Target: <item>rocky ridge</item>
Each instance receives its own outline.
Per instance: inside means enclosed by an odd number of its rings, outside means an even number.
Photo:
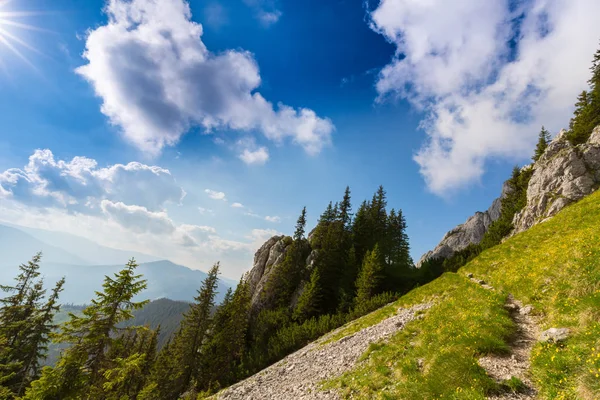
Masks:
[[[566,206],[581,199],[595,191],[600,185],[600,125],[594,129],[587,143],[575,146],[569,143],[566,138],[566,131],[562,130],[550,144],[542,156],[533,166],[534,171],[527,189],[527,205],[515,217],[513,221],[515,228],[513,234],[521,232],[546,219],[553,216]]]
[[[494,200],[491,206],[484,212],[477,212],[466,220],[463,224],[457,226],[445,234],[445,235],[438,245],[432,250],[424,254],[416,264],[418,268],[426,260],[432,258],[447,258],[471,244],[476,244],[480,243],[492,222],[496,220],[500,217],[501,201],[511,190],[510,186],[505,183],[502,189],[501,196]]]
[[[527,188],[527,204],[513,219],[514,230],[512,234],[522,232],[556,214],[566,206],[594,192],[600,185],[600,126],[597,126],[586,143],[576,146],[571,145],[566,138],[566,131],[562,130],[549,144],[546,150],[537,162],[530,166],[534,171]],[[480,243],[492,222],[499,218],[500,214],[501,200],[511,188],[505,183],[503,187],[501,196],[495,200],[490,208],[484,212],[477,212],[464,223],[449,231],[434,249],[424,254],[416,265],[420,266],[425,260],[432,258],[447,258],[471,244],[476,244]]]

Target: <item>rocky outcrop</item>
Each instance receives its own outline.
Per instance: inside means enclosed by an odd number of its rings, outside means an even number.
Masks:
[[[255,254],[253,268],[244,276],[244,280],[248,283],[252,300],[251,303],[253,309],[260,306],[261,294],[265,289],[266,283],[273,272],[277,267],[283,261],[287,247],[291,244],[291,238],[284,236],[274,236],[266,241]]]
[[[554,215],[566,206],[592,193],[600,184],[600,125],[594,129],[588,141],[575,147],[567,141],[566,134],[564,130],[551,142],[545,152],[533,166],[534,170],[527,189],[527,204],[513,219],[514,230],[513,234],[527,230],[532,226]]]
[[[546,150],[537,162],[523,168],[533,168],[533,173],[528,185],[526,206],[514,216],[513,223],[515,228],[511,235],[524,231],[554,215],[566,206],[594,192],[600,185],[600,125],[594,129],[586,144],[574,146],[566,139],[566,131],[562,130],[555,139],[550,142]],[[500,217],[501,199],[507,194],[511,187],[505,182],[500,198],[496,199],[488,210],[484,212],[477,212],[464,223],[449,231],[435,249],[424,254],[417,264],[418,268],[425,260],[432,258],[448,258],[456,252],[465,248],[470,244],[479,244],[491,223]]]
[[[477,212],[472,216],[468,218],[466,222],[456,227],[447,233],[436,247],[423,255],[416,265],[420,267],[423,262],[431,258],[447,258],[471,244],[476,244],[480,243],[492,222],[496,220],[500,217],[501,199],[506,196],[511,188],[506,182],[503,186],[501,196],[493,201],[489,209],[483,212]]]

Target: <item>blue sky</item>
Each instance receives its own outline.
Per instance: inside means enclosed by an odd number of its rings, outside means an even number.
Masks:
[[[585,87],[588,66],[600,34],[592,16],[599,3],[591,0],[494,2],[465,1],[457,8],[441,0],[416,4],[407,0],[357,1],[213,0],[55,1],[0,1],[0,34],[22,57],[0,42],[0,220],[75,233],[107,245],[147,252],[201,270],[221,259],[223,274],[234,279],[251,267],[252,253],[274,232],[291,233],[299,211],[306,204],[312,225],[330,200],[338,200],[348,184],[356,206],[381,184],[387,189],[389,206],[402,209],[407,219],[414,258],[433,247],[450,228],[492,203],[514,163],[527,163],[541,123],[555,133],[567,124],[576,94]],[[580,22],[575,28],[567,23],[575,18]],[[29,30],[13,22],[37,27]]]

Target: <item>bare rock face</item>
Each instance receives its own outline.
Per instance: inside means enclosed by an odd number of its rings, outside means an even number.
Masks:
[[[494,201],[488,210],[481,212],[477,212],[466,220],[463,224],[459,225],[447,233],[436,247],[423,255],[416,265],[419,268],[424,261],[433,258],[447,258],[471,244],[477,244],[481,242],[491,223],[500,217],[501,205],[501,199],[507,195],[511,189],[507,183],[504,183],[501,196]]]
[[[285,236],[274,236],[266,241],[255,254],[253,268],[244,276],[244,280],[248,283],[252,300],[251,301],[252,308],[256,308],[260,305],[261,293],[265,290],[265,286],[270,276],[277,267],[283,261],[287,247],[291,244],[290,238]]]
[[[566,206],[592,193],[600,184],[600,125],[594,129],[587,143],[576,146],[571,145],[566,139],[564,130],[550,143],[546,151],[534,165],[534,171],[527,190],[527,205],[512,219],[515,227],[514,234],[527,230],[532,226],[554,215]]]

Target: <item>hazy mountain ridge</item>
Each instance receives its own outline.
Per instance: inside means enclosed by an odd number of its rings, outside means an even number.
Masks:
[[[0,262],[0,284],[10,284],[18,272],[18,265],[27,261],[40,250],[43,254],[41,268],[41,272],[47,282],[55,282],[65,275],[66,279],[64,292],[60,296],[61,303],[83,304],[88,303],[93,298],[95,291],[100,290],[105,275],[111,275],[119,271],[128,260],[133,257],[140,263],[138,270],[147,280],[148,287],[136,300],[166,298],[178,301],[192,301],[206,276],[205,272],[193,269],[164,260],[156,260],[149,262],[140,262],[138,256],[142,255],[142,260],[156,258],[141,253],[109,248],[94,243],[86,239],[73,235],[58,233],[53,238],[54,232],[27,228],[20,229],[14,226],[0,225],[0,251],[3,256]],[[90,256],[105,251],[104,260],[120,259],[120,261],[114,263],[99,263],[94,259],[81,257],[86,249],[92,249]],[[228,288],[233,285],[231,280],[220,279],[216,301],[220,302]],[[40,238],[45,238],[56,244],[62,243],[69,244],[65,241],[73,239],[73,245],[63,248],[48,243]]]

